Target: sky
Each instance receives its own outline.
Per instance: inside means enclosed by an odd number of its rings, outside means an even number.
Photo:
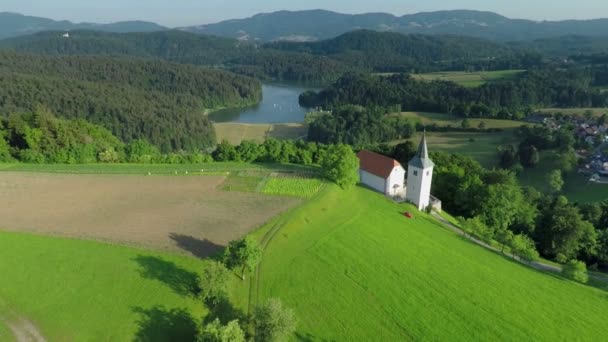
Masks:
[[[345,13],[386,12],[397,15],[410,14],[417,12],[458,9],[468,9],[492,11],[508,17],[539,20],[587,19],[608,17],[608,0],[424,0],[378,0],[374,1],[364,0],[238,0],[0,0],[0,12],[6,11],[50,18],[58,20],[68,20],[76,22],[91,22],[104,23],[127,20],[146,20],[173,27],[196,25],[216,22],[228,19],[248,17],[257,13],[281,10],[324,9]]]

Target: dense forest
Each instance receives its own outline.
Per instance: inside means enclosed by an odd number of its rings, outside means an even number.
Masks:
[[[317,42],[283,42],[269,43],[266,47],[283,51],[297,52],[327,57],[339,61],[356,69],[374,72],[424,72],[440,70],[455,70],[463,68],[488,70],[501,69],[525,69],[540,65],[542,58],[523,51],[514,50],[499,44],[471,37],[443,35],[437,36],[414,34],[407,35],[389,32],[380,32],[365,30],[360,30],[344,34],[336,38]]]
[[[304,93],[300,98],[301,104],[310,107],[318,106],[328,109],[343,105],[352,104],[367,106],[391,107],[398,106],[405,111],[421,111],[451,113],[461,116],[484,117],[494,117],[508,119],[522,119],[532,108],[543,107],[557,107],[561,108],[580,107],[604,107],[608,105],[608,94],[593,87],[600,69],[585,68],[581,69],[547,69],[530,70],[516,79],[491,82],[475,88],[466,88],[451,82],[439,81],[422,81],[405,74],[386,76],[375,76],[354,74],[346,75],[328,88],[318,93],[310,92]]]
[[[145,139],[165,151],[186,150],[191,151],[210,147],[215,144],[215,134],[212,126],[205,114],[205,110],[229,106],[240,106],[258,102],[261,98],[261,84],[253,79],[217,70],[211,70],[193,66],[173,64],[161,61],[126,60],[106,57],[47,57],[0,51],[0,112],[6,115],[13,112],[34,111],[40,104],[62,118],[80,118],[104,126],[126,143],[136,139]]]
[[[543,63],[540,56],[517,50],[480,39],[454,36],[405,35],[387,32],[377,32],[360,30],[348,33],[336,38],[315,43],[272,43],[260,45],[232,39],[201,35],[178,31],[167,31],[147,33],[114,33],[87,31],[73,31],[69,38],[64,38],[62,32],[46,32],[1,41],[0,46],[23,52],[50,55],[104,55],[149,58],[159,58],[178,63],[216,66],[263,79],[323,83],[333,82],[347,72],[419,72],[462,69],[477,70],[528,68]]]

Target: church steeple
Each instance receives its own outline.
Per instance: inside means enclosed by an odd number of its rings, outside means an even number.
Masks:
[[[419,146],[417,154],[414,157],[409,163],[410,166],[412,166],[423,169],[434,167],[434,164],[430,158],[429,159],[428,151],[426,135],[426,132],[424,132]]]
[[[431,192],[434,164],[429,157],[426,135],[424,132],[417,152],[410,162],[409,161],[406,195],[406,199],[417,206],[419,210],[425,210],[431,203]]]
[[[421,140],[418,151],[418,156],[423,159],[428,159],[428,150],[426,136],[426,132],[423,132],[422,140]]]

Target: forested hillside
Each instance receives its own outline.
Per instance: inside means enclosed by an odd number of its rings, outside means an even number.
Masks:
[[[370,70],[378,72],[387,71],[404,71],[461,68],[463,64],[484,66],[484,70],[500,67],[498,61],[509,60],[515,60],[514,65],[510,65],[511,68],[529,68],[529,59],[523,59],[524,53],[512,49],[506,46],[476,38],[460,36],[436,36],[416,34],[403,35],[398,33],[358,30],[340,36],[336,38],[317,42],[296,43],[292,42],[279,42],[266,45],[267,47],[284,51],[297,52],[330,57],[362,70]]]
[[[345,73],[350,71],[371,72],[422,72],[443,70],[528,68],[539,64],[542,58],[491,42],[479,39],[454,36],[439,36],[405,35],[387,32],[383,33],[361,30],[346,34],[338,38],[316,43],[274,43],[261,46],[232,39],[201,35],[178,31],[171,31],[147,33],[126,33],[122,34],[87,31],[74,31],[69,38],[62,37],[62,32],[47,32],[1,41],[0,46],[24,52],[48,55],[107,55],[152,58],[161,58],[172,62],[215,66],[263,79],[325,83],[334,81]]]
[[[603,69],[580,68],[572,69],[555,69],[549,68],[529,71],[513,79],[491,82],[475,88],[466,88],[455,83],[442,81],[422,81],[405,74],[386,76],[347,75],[325,90],[317,94],[309,92],[300,97],[301,102],[308,106],[321,106],[327,108],[350,104],[386,107],[398,105],[403,111],[421,111],[451,113],[462,116],[483,117],[496,117],[506,119],[522,119],[528,110],[539,107],[603,107],[608,105],[608,94],[592,87]]]
[[[198,150],[215,144],[215,135],[212,125],[204,114],[207,109],[245,105],[258,102],[261,97],[261,84],[256,80],[217,70],[210,70],[193,66],[173,64],[161,61],[125,60],[106,57],[46,57],[0,51],[0,111],[4,114],[21,111],[32,111],[42,105],[60,117],[69,118],[80,118],[106,127],[126,143],[136,139],[146,139],[166,152],[177,150]]]

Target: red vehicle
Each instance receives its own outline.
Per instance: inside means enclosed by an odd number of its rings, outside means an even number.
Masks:
[[[410,219],[413,219],[414,218],[413,214],[409,212],[405,212],[404,215],[406,217]]]

